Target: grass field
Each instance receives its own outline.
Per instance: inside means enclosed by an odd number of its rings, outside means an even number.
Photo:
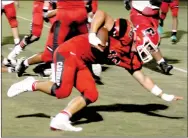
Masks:
[[[71,98],[80,94],[74,89],[69,98],[60,100],[38,92],[24,94],[14,98],[8,98],[6,94],[10,85],[26,77],[17,78],[15,74],[2,74],[2,136],[84,136],[187,136],[187,52],[187,8],[184,2],[180,5],[179,18],[179,29],[178,34],[179,42],[173,46],[170,41],[171,21],[171,14],[169,13],[165,21],[164,34],[162,38],[161,49],[165,58],[168,59],[168,62],[176,67],[171,73],[173,75],[162,75],[156,68],[154,62],[145,66],[142,70],[153,79],[165,92],[183,96],[184,100],[176,102],[168,103],[154,96],[141,87],[124,69],[112,66],[102,74],[102,82],[105,84],[97,86],[100,93],[100,96],[97,102],[91,105],[80,113],[75,116],[75,125],[82,126],[84,130],[80,133],[64,132],[54,132],[49,130],[50,116],[56,115],[61,109],[63,109]],[[27,2],[21,1],[21,7],[18,11],[19,28],[21,38],[25,34],[29,34],[29,25],[31,18],[32,2]],[[122,2],[103,2],[105,1],[99,3],[100,8],[103,9],[109,13],[114,17],[122,17],[129,18],[129,13],[124,8]],[[13,40],[8,23],[4,15],[2,16],[2,55],[7,56],[13,46]],[[44,27],[42,36],[40,40],[26,48],[26,49],[20,56],[28,57],[43,50],[48,32],[48,28]],[[32,70],[33,66],[27,70],[28,73],[33,74]],[[43,78],[36,77],[41,80]]]

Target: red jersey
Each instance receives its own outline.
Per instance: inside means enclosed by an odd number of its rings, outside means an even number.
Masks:
[[[62,9],[60,8],[67,9],[82,8],[85,8],[85,4],[84,0],[58,0],[57,3],[57,8]]]
[[[117,40],[116,39],[111,37],[110,40],[110,45],[108,53],[108,60],[109,58],[112,62],[113,63],[118,66],[122,67],[129,71],[131,73],[132,73],[137,70],[141,69],[142,65],[142,62],[137,52],[132,52],[131,50],[131,46],[129,45],[125,45],[121,44],[121,42]]]
[[[89,42],[88,39],[88,34],[84,34],[82,35],[81,35],[74,37],[71,39],[66,41],[61,45],[58,47],[58,52],[63,54],[66,57],[68,57],[70,54],[75,55],[79,58],[86,62],[94,62],[95,60],[95,58],[91,51],[91,47]]]
[[[128,46],[123,46],[120,42],[112,37],[108,37],[110,38],[109,42],[110,46],[106,48],[104,52],[100,52],[100,51],[94,48],[92,48],[88,40],[88,34],[84,34],[75,37],[63,43],[62,45],[58,47],[58,52],[62,54],[65,58],[69,56],[70,54],[73,55],[74,55],[81,59],[86,63],[104,63],[104,61],[110,60],[111,62],[117,66],[123,67],[131,73],[132,73],[137,70],[141,69],[142,65],[142,63],[137,52],[132,52],[131,50],[131,46],[127,45]]]

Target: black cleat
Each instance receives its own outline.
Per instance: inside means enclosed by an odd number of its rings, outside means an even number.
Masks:
[[[160,66],[160,71],[161,69],[164,74],[169,74],[169,73],[173,68],[173,66],[166,63],[167,62],[162,62],[161,64],[160,62],[159,68]]]
[[[46,62],[48,63],[42,63],[36,66],[33,70],[36,74],[38,74],[42,77],[50,77],[44,73],[45,69],[50,69],[51,67],[51,62]]]
[[[24,74],[22,73],[25,73],[25,71],[28,67],[24,65],[24,61],[26,60],[21,61],[16,67],[17,75],[19,77],[20,77]]]

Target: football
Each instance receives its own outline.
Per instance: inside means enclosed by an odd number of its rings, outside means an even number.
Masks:
[[[102,27],[98,30],[97,35],[97,37],[102,41],[102,45],[99,45],[102,50],[104,50],[108,45],[108,30],[106,28]]]

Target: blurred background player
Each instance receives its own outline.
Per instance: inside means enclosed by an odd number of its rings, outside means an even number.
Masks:
[[[156,0],[140,1],[134,0],[130,1],[130,0],[127,2],[127,0],[124,1],[125,4],[125,8],[130,9],[131,9],[130,14],[130,19],[136,29],[140,24],[147,24],[151,26],[152,27],[157,30],[159,21],[159,13],[161,2],[161,0]],[[158,65],[157,67],[165,74],[169,74],[169,73],[173,68],[173,66],[168,64],[163,57],[161,53],[160,48],[158,51],[152,54],[152,55],[156,61]],[[127,4],[130,6],[126,6]],[[129,8],[130,7],[132,8]]]
[[[163,0],[160,8],[161,9],[160,20],[158,30],[161,35],[163,32],[163,28],[162,28],[164,25],[164,21],[168,12],[169,8],[170,8],[172,16],[172,27],[171,40],[173,43],[177,42],[177,38],[176,33],[177,35],[178,21],[178,16],[179,4],[179,0]]]
[[[57,21],[53,24],[49,32],[49,34],[45,48],[44,52],[40,53],[29,58],[18,64],[17,69],[19,78],[24,73],[28,66],[42,62],[52,62],[53,52],[58,46],[60,44],[72,37],[76,35],[86,33],[88,32],[89,22],[91,22],[92,18],[92,17],[96,11],[98,6],[98,1],[87,0],[86,3],[83,1],[59,1],[57,4],[57,9],[55,12]],[[40,70],[40,75],[45,76],[44,72]],[[79,10],[75,12],[75,8]],[[98,65],[94,67],[93,68],[97,67],[98,69]]]
[[[19,1],[15,0],[17,1],[9,0],[5,0],[1,1],[1,9],[2,13],[4,13],[11,27],[14,40],[14,43],[16,47],[19,44],[20,40],[19,36],[18,23],[16,13],[15,3],[19,8]]]
[[[48,20],[45,16],[48,11],[48,9],[51,9],[49,2],[50,1],[39,0],[35,0],[33,3],[32,19],[31,28],[31,33],[28,35],[24,36],[24,37],[18,45],[9,53],[8,58],[11,62],[11,63],[15,63],[16,61],[16,56],[19,55],[26,46],[33,43],[34,42],[39,40],[42,32],[44,19],[46,21],[50,21],[51,23],[55,20]]]

